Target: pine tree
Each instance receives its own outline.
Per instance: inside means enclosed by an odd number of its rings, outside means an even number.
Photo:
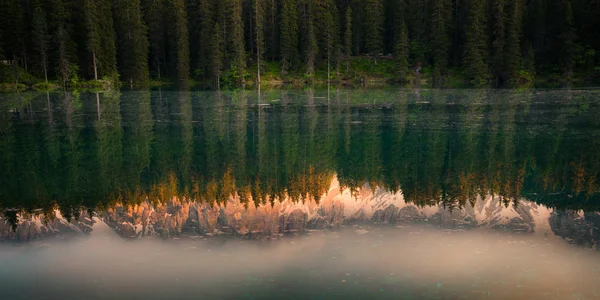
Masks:
[[[211,54],[211,43],[206,42],[212,40],[212,36],[214,27],[214,14],[213,12],[215,7],[211,0],[199,0],[198,8],[198,12],[197,14],[200,19],[200,25],[201,27],[199,31],[198,42],[199,45],[197,54],[198,56],[198,68],[203,75],[210,76],[211,70],[209,70],[210,64],[209,58]]]
[[[220,80],[222,75],[223,69],[223,47],[222,32],[218,21],[214,26],[212,31],[211,48],[211,68],[212,74],[216,80],[216,84],[218,89],[220,89]]]
[[[522,17],[520,0],[512,0],[510,9],[511,13],[508,25],[509,26],[505,53],[503,58],[503,62],[495,61],[498,65],[504,64],[505,66],[506,75],[509,81],[515,81],[518,76],[518,72],[521,65],[521,50],[520,46],[521,32],[521,21]]]
[[[94,73],[94,79],[98,81],[97,55],[98,51],[101,51],[101,45],[100,36],[101,34],[99,26],[98,13],[98,9],[96,5],[96,0],[83,0],[83,10],[85,17],[85,24],[87,36],[87,49],[91,54],[92,58],[92,62]]]
[[[351,6],[348,6],[346,10],[345,17],[344,41],[344,51],[346,66],[346,73],[350,73],[350,58],[352,54],[352,10]]]
[[[115,81],[118,77],[117,63],[116,56],[117,56],[116,49],[116,37],[113,19],[112,5],[111,0],[97,0],[98,19],[99,23],[100,37],[100,42],[101,48],[98,52],[97,60],[99,65],[98,68],[99,75],[111,77]]]
[[[52,39],[54,42],[53,48],[55,49],[54,61],[56,62],[56,68],[64,86],[68,85],[77,75],[78,67],[75,61],[73,53],[74,53],[75,44],[71,36],[71,23],[69,22],[71,15],[64,1],[62,0],[52,0],[51,4],[53,9],[50,27],[50,32],[54,32]]]
[[[492,5],[493,15],[492,14],[493,22],[493,32],[492,39],[493,37],[492,48],[492,62],[493,72],[497,80],[502,77],[504,72],[505,46],[505,0],[494,0]]]
[[[448,63],[448,58],[449,42],[450,42],[448,30],[448,15],[447,0],[435,0],[432,11],[431,18],[431,23],[432,27],[431,32],[431,46],[433,57],[433,82],[442,82]]]
[[[365,6],[365,44],[367,52],[372,55],[376,55],[380,54],[383,50],[383,24],[384,20],[383,5],[382,0],[366,0]]]
[[[297,5],[296,0],[282,0],[281,26],[280,41],[281,64],[282,66],[281,75],[286,76],[291,67],[292,67],[297,63],[298,55],[298,24]]]
[[[396,80],[403,83],[407,82],[409,71],[409,48],[408,29],[405,22],[402,22],[399,32],[396,37],[395,46],[395,52],[396,68],[395,72]]]
[[[534,77],[536,73],[535,66],[535,51],[530,41],[525,44],[524,50],[525,48],[525,53],[522,62],[522,67],[532,78]]]
[[[242,0],[227,0],[228,4],[228,24],[229,32],[228,30],[227,40],[230,65],[229,66],[229,71],[231,74],[235,85],[241,85],[243,82],[243,77],[245,73],[246,67],[244,37],[244,25],[242,17]]]
[[[472,0],[469,4],[468,20],[465,35],[465,42],[463,58],[463,66],[467,77],[472,83],[482,84],[488,82],[489,76],[487,62],[488,57],[487,46],[487,36],[485,31],[486,25],[485,2],[478,0]]]
[[[150,64],[156,77],[160,79],[165,70],[160,67],[165,64],[166,52],[166,20],[165,16],[166,10],[166,5],[165,0],[144,0],[144,17],[148,30],[148,38],[150,54]],[[208,2],[208,0],[201,0],[200,5],[203,3]],[[199,40],[208,40],[208,36]],[[212,30],[211,26],[208,30]]]
[[[306,0],[305,2],[307,14],[306,27],[306,46],[305,55],[306,73],[309,78],[313,76],[315,69],[316,61],[319,49],[315,30],[314,17],[314,8],[313,6],[314,4],[312,0]]]
[[[189,72],[190,68],[189,63],[189,48],[188,33],[187,18],[184,0],[175,0],[171,1],[172,8],[171,6],[172,19],[173,21],[171,31],[173,52],[176,60],[176,69],[177,79],[180,87],[186,87],[189,80]]]
[[[132,84],[143,86],[147,85],[149,79],[148,56],[149,44],[147,38],[147,28],[144,22],[140,4],[140,0],[117,1],[114,4],[113,9],[115,16],[115,26],[117,34],[118,58],[119,67],[122,78]]]
[[[49,69],[48,61],[49,41],[48,26],[47,21],[46,14],[39,0],[36,0],[34,4],[32,20],[32,30],[33,44],[38,56],[40,65],[42,71],[44,76],[45,82],[48,82],[48,67]]]
[[[575,50],[575,41],[577,37],[573,22],[573,13],[571,4],[571,0],[561,0],[563,3],[563,9],[564,18],[562,22],[561,30],[559,38],[561,43],[560,56],[559,58],[564,80],[568,83],[572,78],[573,74]]]

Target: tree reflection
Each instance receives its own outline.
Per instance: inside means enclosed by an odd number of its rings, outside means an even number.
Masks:
[[[598,183],[600,152],[596,132],[598,128],[597,91],[462,91],[420,90],[417,94],[407,90],[353,91],[336,90],[329,93],[320,90],[263,92],[260,99],[246,91],[222,92],[166,92],[160,91],[110,92],[95,94],[59,93],[44,94],[6,103],[0,114],[0,202],[6,221],[16,228],[19,214],[36,213],[51,221],[57,208],[66,219],[76,219],[92,210],[103,210],[119,205],[129,206],[148,201],[159,204],[178,199],[224,205],[234,196],[246,205],[272,205],[287,198],[294,202],[319,201],[337,176],[340,186],[355,193],[365,186],[403,193],[405,201],[421,206],[440,204],[451,209],[460,209],[487,195],[495,195],[507,206],[524,198],[562,209],[599,210]]]

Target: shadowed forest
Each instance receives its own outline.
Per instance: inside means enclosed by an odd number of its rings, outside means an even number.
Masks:
[[[598,184],[600,166],[597,91],[537,91],[341,90],[274,91],[261,94],[260,99],[253,92],[167,92],[157,91],[90,93],[21,93],[4,102],[0,122],[0,206],[9,220],[19,213],[52,213],[58,208],[66,218],[77,217],[82,209],[101,210],[114,206],[136,204],[147,200],[155,203],[167,201],[175,197],[222,205],[232,196],[239,196],[246,205],[266,205],[287,199],[294,201],[319,201],[336,176],[342,187],[355,192],[364,186],[402,192],[406,201],[422,206],[438,204],[459,208],[474,203],[477,196],[498,195],[507,206],[525,198],[554,208],[599,211]]]
[[[117,82],[138,87],[173,83],[183,88],[195,83],[214,88],[252,86],[259,84],[304,84],[316,82],[350,83],[376,81],[419,84],[423,81],[435,86],[454,86],[461,84],[505,86],[530,85],[535,81],[557,86],[574,84],[593,85],[600,83],[600,1],[593,0],[174,0],[1,0],[0,5],[0,78],[4,90],[17,90],[32,86],[43,89],[61,86],[73,88],[86,87],[106,87]]]

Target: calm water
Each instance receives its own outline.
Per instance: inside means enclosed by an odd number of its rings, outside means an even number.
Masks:
[[[600,299],[600,90],[329,90],[277,91],[201,92],[132,91],[100,93],[49,93],[0,94],[0,288],[9,299],[366,299]]]

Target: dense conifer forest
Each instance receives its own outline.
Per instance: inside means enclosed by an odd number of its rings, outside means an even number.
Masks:
[[[199,82],[215,87],[251,86],[259,82],[294,82],[303,84],[318,81],[352,82],[374,79],[404,83],[427,82],[442,86],[458,81],[475,85],[527,84],[540,79],[562,85],[578,82],[589,86],[600,82],[600,0],[72,0],[0,0],[0,81],[18,86],[21,82],[32,84],[49,82],[59,86],[73,86],[86,81],[119,82],[123,84],[144,87],[152,81],[172,82],[185,87],[191,82]]]

